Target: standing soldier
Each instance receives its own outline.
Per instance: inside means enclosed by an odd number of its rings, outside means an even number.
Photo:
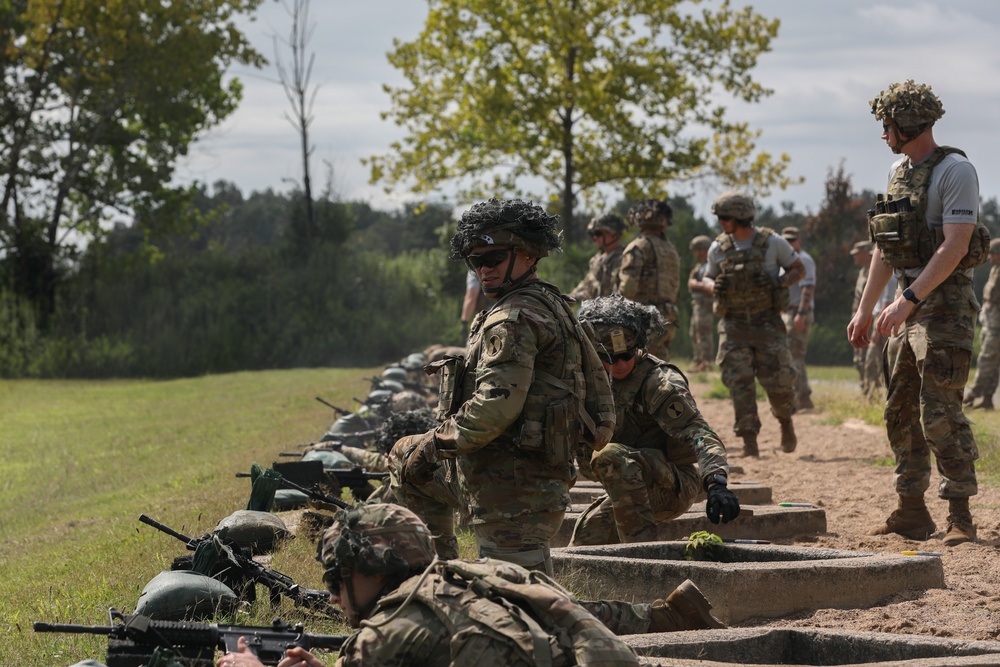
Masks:
[[[739,501],[727,487],[728,464],[724,445],[700,413],[683,374],[675,367],[645,352],[646,341],[663,329],[662,317],[654,307],[637,304],[617,294],[584,302],[579,313],[580,321],[591,323],[603,348],[602,361],[611,378],[616,414],[616,428],[611,442],[593,454],[589,464],[607,492],[577,518],[571,545],[603,544],[653,541],[657,539],[657,525],[686,513],[703,488],[708,494],[706,512],[710,521],[727,523],[739,514]]]
[[[885,413],[887,433],[896,463],[894,478],[899,504],[882,525],[870,532],[874,535],[897,533],[909,539],[926,540],[937,530],[923,499],[930,482],[931,451],[935,456],[941,480],[937,494],[949,502],[948,529],[943,542],[948,547],[977,539],[968,499],[978,492],[974,462],[979,454],[968,419],[962,412],[962,391],[968,378],[978,306],[972,284],[972,269],[983,262],[990,248],[984,228],[977,224],[979,200],[978,178],[974,167],[960,150],[938,146],[931,127],[945,113],[940,101],[929,86],[910,81],[892,84],[871,102],[871,111],[882,125],[882,138],[894,154],[903,154],[891,167],[885,201],[880,198],[869,220],[869,234],[875,244],[867,284],[859,307],[847,328],[848,337],[854,347],[868,346],[873,307],[894,269],[903,291],[880,315],[875,325],[880,336],[900,336],[900,345],[887,363],[890,369]]]
[[[592,299],[601,296],[606,296],[618,291],[618,274],[622,259],[623,249],[621,238],[625,228],[625,222],[618,214],[612,213],[593,218],[588,225],[587,230],[599,252],[590,259],[588,273],[569,295],[578,300]]]
[[[442,359],[439,416],[443,421],[435,430],[398,441],[392,451],[400,486],[419,487],[432,481],[440,462],[452,461],[460,495],[471,511],[471,522],[481,555],[551,572],[549,543],[560,527],[569,501],[569,489],[576,477],[574,457],[583,433],[580,417],[585,400],[600,392],[583,373],[583,357],[597,356],[566,300],[556,287],[536,279],[537,261],[560,247],[556,217],[528,201],[490,199],[464,212],[451,243],[453,258],[463,258],[476,272],[486,294],[495,300],[490,309],[479,314],[472,325],[465,355],[452,355]],[[600,374],[607,402],[594,421],[604,422],[604,432],[614,428],[608,378]],[[596,449],[606,444],[610,431],[602,437],[591,434]]]
[[[700,235],[693,238],[690,243],[690,248],[697,261],[689,276],[688,287],[691,296],[692,312],[689,330],[692,346],[693,366],[689,372],[698,372],[711,370],[715,354],[714,337],[714,318],[712,310],[712,297],[714,281],[705,277],[708,251],[712,241],[708,236]]]
[[[721,318],[719,326],[720,338],[717,362],[721,369],[722,381],[732,394],[735,416],[735,432],[744,442],[743,456],[759,456],[757,437],[761,427],[757,408],[755,379],[759,380],[768,397],[772,414],[778,419],[781,429],[781,450],[792,453],[798,444],[792,421],[795,410],[794,384],[796,375],[789,349],[786,328],[780,316],[789,304],[788,288],[804,277],[805,266],[789,243],[768,227],[754,227],[755,206],[751,196],[735,190],[722,193],[711,206],[723,231],[709,248],[707,276],[714,279],[714,313]],[[779,278],[781,268],[785,273]]]
[[[648,352],[666,361],[670,360],[670,345],[676,333],[678,314],[677,304],[680,276],[680,259],[675,247],[666,237],[665,229],[672,224],[672,210],[667,202],[655,199],[646,199],[640,201],[628,211],[630,221],[639,226],[639,235],[625,248],[619,273],[619,292],[628,299],[641,303],[655,306],[664,318],[667,327],[663,335],[649,342]]]
[[[977,371],[974,386],[966,393],[963,403],[976,409],[994,410],[993,397],[1000,380],[1000,239],[995,239],[990,242],[988,259],[991,265],[988,279],[984,288],[982,309],[979,317],[981,326],[980,335],[980,351],[977,361]],[[980,405],[973,405],[977,398],[982,398]]]
[[[789,346],[796,372],[795,392],[797,408],[802,410],[815,408],[811,399],[811,389],[809,385],[805,360],[807,353],[809,336],[814,320],[814,297],[816,281],[816,265],[812,257],[803,249],[800,231],[797,227],[785,227],[782,231],[782,237],[789,242],[805,266],[805,275],[802,280],[789,286],[789,307],[783,312],[782,317],[788,334]]]

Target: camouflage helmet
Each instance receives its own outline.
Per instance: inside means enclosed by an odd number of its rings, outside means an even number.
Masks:
[[[589,322],[594,328],[600,343],[604,346],[606,354],[616,354],[645,347],[650,339],[665,332],[665,323],[662,316],[654,306],[640,304],[625,298],[619,293],[582,302],[578,317],[581,322]]]
[[[388,452],[398,440],[406,436],[422,434],[435,429],[439,425],[432,412],[425,404],[421,408],[395,412],[387,416],[380,426],[378,435],[375,444],[376,449],[381,452]]]
[[[400,382],[394,379],[379,378],[375,383],[373,390],[385,390],[395,394],[405,390],[405,386]]]
[[[406,389],[402,391],[394,394],[390,402],[390,408],[392,412],[400,412],[419,409],[423,407],[427,407],[427,403],[423,396],[417,392],[409,389]]]
[[[479,203],[463,213],[457,226],[457,230],[450,242],[452,259],[463,259],[475,246],[515,246],[531,257],[546,257],[552,250],[561,251],[561,238],[556,229],[559,218],[546,212],[542,207],[519,199],[492,199]]]
[[[657,227],[670,226],[672,223],[672,209],[668,203],[664,200],[654,199],[653,198],[640,200],[628,210],[628,217],[631,222],[641,227]]]
[[[744,192],[736,190],[729,190],[719,195],[712,204],[711,212],[718,217],[726,217],[744,221],[754,219],[756,212],[755,205],[752,197]]]
[[[367,575],[405,576],[412,572],[421,570],[433,561],[435,554],[430,531],[420,518],[410,510],[394,503],[364,505],[338,512],[331,526],[324,533],[318,545],[318,559],[324,567],[324,581],[329,586],[331,581],[342,577],[345,569]]]
[[[335,420],[328,433],[334,436],[347,435],[366,430],[370,428],[369,424],[357,413],[350,413]]]
[[[878,120],[891,121],[907,136],[912,137],[917,136],[945,114],[941,101],[932,91],[930,86],[925,84],[916,84],[912,79],[902,83],[892,83],[874,99],[869,101],[872,113]]]
[[[620,236],[624,232],[626,225],[624,220],[617,213],[610,213],[592,218],[587,227],[587,232],[592,235],[596,232],[605,231]]]
[[[712,241],[711,238],[705,235],[699,235],[692,238],[689,245],[691,250],[700,249],[708,249],[711,245]]]

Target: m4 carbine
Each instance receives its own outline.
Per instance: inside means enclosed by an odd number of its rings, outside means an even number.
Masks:
[[[213,667],[216,650],[235,652],[239,637],[245,637],[250,649],[264,665],[277,665],[289,647],[299,646],[309,650],[338,650],[347,637],[342,635],[315,635],[304,632],[301,624],[293,625],[276,618],[270,627],[260,626],[237,626],[155,620],[142,615],[124,615],[112,607],[109,611],[111,626],[92,626],[38,622],[33,624],[34,632],[48,632],[108,635],[107,667],[134,667],[147,664],[158,650],[169,649],[179,658],[181,663],[193,667]]]

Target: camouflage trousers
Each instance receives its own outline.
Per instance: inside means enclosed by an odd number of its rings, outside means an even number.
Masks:
[[[975,381],[970,393],[974,397],[983,397],[992,398],[997,389],[1000,378],[1000,328],[984,326],[980,331],[980,352],[977,358]]]
[[[577,520],[574,526],[571,546],[653,541],[657,539],[656,526],[679,516],[690,508],[701,489],[700,473],[694,464],[678,466],[668,461],[660,449],[633,449],[620,443],[610,443],[593,455],[591,465],[608,494],[595,500]]]
[[[732,395],[735,417],[734,433],[738,436],[759,433],[761,426],[757,407],[755,379],[759,380],[768,397],[772,414],[781,421],[794,415],[796,403],[794,388],[796,374],[788,344],[786,329],[780,315],[772,314],[750,319],[723,317],[718,326],[720,338],[717,362],[721,370],[721,379]]]
[[[886,428],[896,464],[894,474],[895,489],[900,496],[921,496],[930,484],[930,454],[934,454],[941,479],[937,495],[942,498],[963,498],[975,495],[978,491],[974,462],[978,457],[978,449],[962,406],[963,390],[969,374],[975,312],[978,307],[970,286],[941,285],[936,289],[914,310],[897,345],[886,348],[894,351],[888,360],[889,375],[885,413]]]
[[[565,514],[565,510],[555,511],[540,511],[520,514],[515,517],[472,523],[472,528],[478,547],[478,555],[514,563],[526,568],[542,571],[551,576],[553,571],[549,544],[560,528]],[[392,489],[400,503],[413,511],[426,523],[431,531],[436,552],[443,559],[453,559],[459,556],[458,543],[455,531],[455,512],[466,513],[468,509],[462,497],[461,489],[453,469],[453,461],[440,465],[431,481],[422,485],[400,483],[397,473],[392,474]]]
[[[670,347],[676,335],[678,319],[678,311],[676,305],[669,303],[665,303],[656,306],[666,322],[665,332],[661,337],[649,340],[647,344],[647,351],[654,356],[668,362],[671,354]]]
[[[695,364],[703,363],[708,364],[713,362],[716,351],[714,344],[714,318],[710,301],[707,305],[703,304],[693,303],[691,320],[689,330],[692,346],[692,359]]]
[[[796,373],[795,386],[795,393],[797,405],[809,399],[812,393],[808,380],[806,362],[809,335],[814,322],[814,313],[811,311],[805,315],[806,319],[806,324],[804,332],[797,332],[794,323],[796,309],[785,310],[782,317],[787,332],[789,348]]]
[[[588,601],[578,600],[577,602],[616,635],[644,634],[648,632],[651,616],[651,604],[645,603],[630,603],[616,600],[606,601]],[[667,592],[661,596],[665,599],[670,593]]]

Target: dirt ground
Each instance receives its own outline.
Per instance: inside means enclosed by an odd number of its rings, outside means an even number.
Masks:
[[[892,457],[884,429],[857,421],[835,426],[824,424],[822,398],[815,398],[816,410],[797,414],[794,421],[799,443],[796,453],[786,454],[779,449],[779,427],[765,403],[759,404],[763,426],[759,437],[760,459],[737,457],[743,442],[732,433],[733,415],[731,401],[705,398],[709,385],[691,386],[703,414],[723,439],[731,453],[731,464],[743,466],[745,474],[732,476],[771,485],[774,502],[812,502],[826,511],[828,533],[816,536],[800,536],[793,540],[776,540],[783,544],[894,553],[907,549],[942,552],[946,588],[902,592],[869,609],[827,610],[801,613],[785,619],[749,622],[740,625],[783,627],[811,627],[912,634],[979,640],[1000,640],[1000,490],[981,486],[979,493],[970,504],[978,527],[978,542],[947,549],[941,544],[946,527],[947,501],[937,498],[938,475],[934,471],[926,499],[939,531],[926,542],[917,542],[897,536],[867,536],[867,530],[881,524],[896,504],[891,467],[873,465],[874,459]]]

